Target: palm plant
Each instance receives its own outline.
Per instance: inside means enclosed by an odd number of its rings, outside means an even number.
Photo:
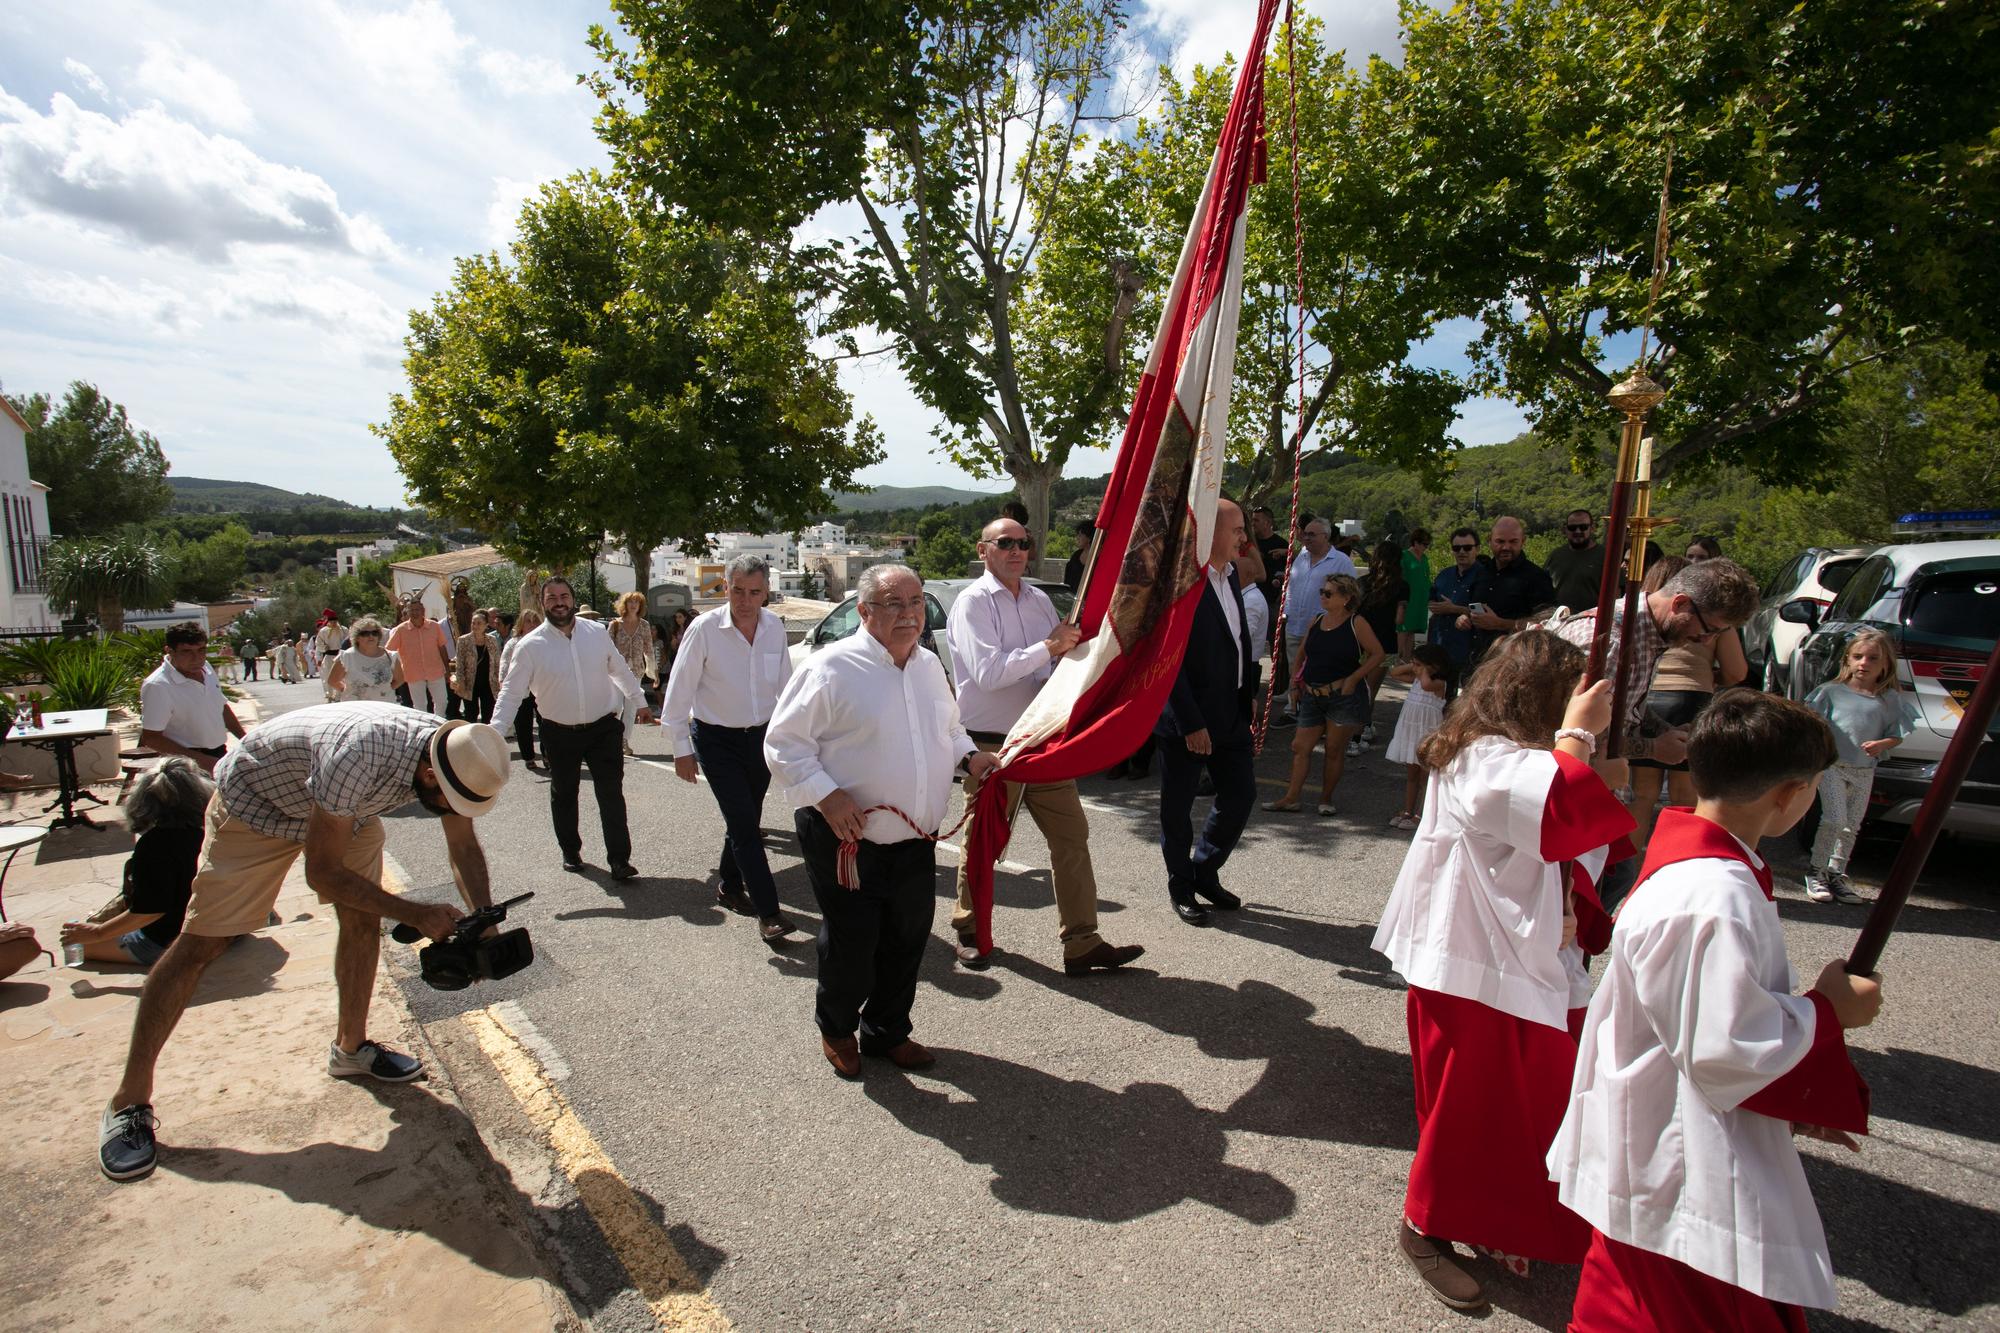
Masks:
[[[84,650],[71,654],[56,662],[46,682],[45,709],[64,710],[129,707],[138,702],[139,682],[125,654],[102,642],[84,644]]]
[[[45,584],[50,601],[79,613],[95,609],[104,630],[114,635],[122,631],[126,606],[162,606],[172,601],[173,559],[158,545],[136,533],[128,533],[108,538],[55,541],[49,547],[44,568]]]

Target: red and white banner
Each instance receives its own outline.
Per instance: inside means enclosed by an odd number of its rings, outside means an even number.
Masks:
[[[1079,594],[1081,641],[1064,659],[1009,734],[1001,750],[1002,767],[982,787],[964,851],[966,873],[976,912],[979,949],[991,950],[992,870],[1011,836],[1002,783],[1061,782],[1102,770],[1128,757],[1154,728],[1177,674],[1201,592],[1224,460],[1239,315],[1248,189],[1264,178],[1264,52],[1277,12],[1277,0],[1260,0],[1257,24],[1183,249],[1098,515],[1099,550]]]

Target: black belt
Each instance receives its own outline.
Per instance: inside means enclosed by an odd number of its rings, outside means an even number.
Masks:
[[[222,758],[226,752],[226,747],[221,745],[213,747],[197,747],[191,746],[183,747],[193,752],[216,758]]]
[[[749,727],[733,727],[709,722],[696,718],[691,721],[702,730],[728,734],[752,735],[764,733],[767,729],[768,724],[759,724]]]
[[[539,717],[540,725],[546,729],[554,729],[559,731],[582,732],[602,725],[608,721],[616,722],[619,715],[615,713],[608,713],[587,724],[566,724],[552,721],[544,715]]]
[[[968,729],[968,736],[977,743],[990,744],[998,746],[1004,744],[1006,737],[1006,733],[1001,733],[972,730]]]

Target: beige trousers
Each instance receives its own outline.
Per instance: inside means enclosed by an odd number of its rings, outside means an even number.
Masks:
[[[190,935],[226,938],[264,928],[289,870],[305,849],[305,843],[264,835],[230,816],[217,795],[211,797],[206,814],[206,836],[183,930]],[[346,867],[380,885],[385,835],[381,819],[369,818],[355,831],[344,856]]]
[[[1050,847],[1053,885],[1065,959],[1084,955],[1101,943],[1097,923],[1097,891],[1087,843],[1088,825],[1075,782],[1044,784],[1006,783],[1010,824],[1024,804]],[[951,920],[951,929],[959,936],[970,936],[975,930],[973,907],[962,858],[957,877],[957,904]],[[978,748],[989,753],[997,752],[998,746],[981,742]]]

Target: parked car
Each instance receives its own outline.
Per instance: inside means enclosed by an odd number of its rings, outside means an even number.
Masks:
[[[944,642],[949,609],[961,593],[978,581],[971,578],[924,581],[923,588],[927,610],[925,631],[920,643],[939,656],[949,679],[952,675],[952,663]],[[797,669],[811,653],[851,635],[860,628],[857,596],[852,593],[809,630],[799,643],[790,647],[793,669]],[[1050,596],[1059,615],[1067,616],[1076,596],[1064,584],[1029,578],[1028,583]]]
[[[1863,547],[1827,548],[1813,547],[1787,562],[1763,587],[1759,609],[1743,627],[1741,635],[1750,673],[1748,679],[1770,692],[1785,693],[1788,675],[1797,649],[1809,632],[1804,624],[1780,618],[1779,609],[1790,601],[1811,600],[1824,614],[1871,549]]]
[[[1784,621],[1807,629],[1788,674],[1787,694],[1798,701],[1838,672],[1850,638],[1863,627],[1886,631],[1898,650],[1898,682],[1916,699],[1915,729],[1878,765],[1869,818],[1902,825],[1912,820],[2000,633],[2000,540],[1964,540],[1888,546],[1874,550],[1854,569],[1824,614],[1815,599],[1798,597],[1779,609]],[[1943,827],[2000,840],[2000,718],[1995,718]]]

